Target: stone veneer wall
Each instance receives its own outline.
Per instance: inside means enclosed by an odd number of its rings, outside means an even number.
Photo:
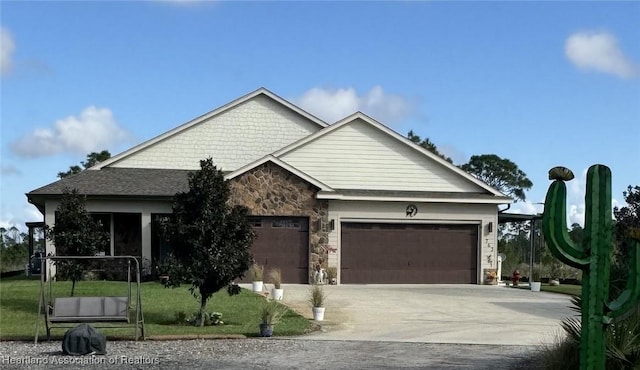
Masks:
[[[288,216],[309,217],[310,252],[309,265],[309,279],[311,283],[313,274],[316,268],[327,268],[328,250],[327,251],[328,235],[326,228],[318,229],[318,219],[322,220],[323,225],[328,225],[328,201],[315,199],[318,188],[297,176],[270,162],[267,162],[231,180],[230,185],[231,191],[230,202],[234,205],[239,204],[248,207],[251,216]]]

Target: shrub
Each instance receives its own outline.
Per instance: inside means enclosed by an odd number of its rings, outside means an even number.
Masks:
[[[640,307],[627,317],[609,326],[606,333],[606,346],[607,352],[606,369],[640,369]],[[579,316],[564,319],[561,324],[566,336],[557,338],[555,342],[542,350],[542,356],[545,369],[552,370],[570,370],[579,368],[581,325]],[[581,301],[580,297],[572,297],[572,309],[580,314]]]
[[[579,354],[580,350],[580,346],[579,342],[568,336],[563,336],[562,334],[558,334],[553,343],[542,347],[540,358],[545,370],[564,370],[579,369],[579,364],[580,358]]]
[[[0,247],[0,272],[5,272],[19,270],[24,270],[25,264],[29,263],[28,248],[28,244],[23,243],[21,244],[16,244],[8,246],[4,245]]]
[[[177,325],[184,325],[201,326],[201,311],[198,311],[189,316],[183,311],[179,311],[174,314]],[[204,313],[204,326],[210,326],[223,325],[224,323],[222,320],[222,313],[217,312],[213,312],[209,313],[205,311]]]

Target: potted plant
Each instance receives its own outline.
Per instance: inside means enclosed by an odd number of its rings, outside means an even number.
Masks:
[[[283,290],[281,286],[282,281],[281,270],[276,268],[269,271],[269,276],[270,282],[275,286],[271,291],[271,295],[272,299],[277,300],[283,300]]]
[[[497,273],[496,269],[485,269],[485,283],[489,285],[496,285],[497,283]]]
[[[325,309],[324,305],[326,297],[323,289],[321,285],[313,284],[310,290],[309,301],[312,307],[313,317],[315,321],[323,321]]]
[[[264,267],[254,262],[248,271],[249,278],[252,283],[252,292],[263,292],[263,279]]]
[[[326,269],[328,283],[332,285],[336,285],[337,283],[337,268],[335,267],[330,267]]]
[[[533,268],[532,271],[530,285],[530,290],[533,292],[539,292],[541,289],[540,274],[537,268]]]
[[[275,301],[271,300],[268,300],[263,303],[261,310],[260,336],[265,337],[271,337],[273,333],[273,328],[281,319],[287,312],[287,308]]]

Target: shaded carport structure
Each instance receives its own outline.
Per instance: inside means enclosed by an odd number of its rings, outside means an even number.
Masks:
[[[529,278],[531,267],[534,263],[534,251],[536,243],[540,246],[542,246],[544,242],[541,230],[541,226],[542,214],[533,214],[507,213],[503,211],[498,213],[498,224],[518,223],[529,222],[529,237],[530,241],[529,248],[529,263],[530,269],[526,274]]]

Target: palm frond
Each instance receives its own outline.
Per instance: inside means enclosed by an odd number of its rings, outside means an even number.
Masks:
[[[580,320],[574,317],[564,319],[561,323],[561,326],[564,330],[568,338],[575,342],[580,343],[581,331],[581,324]]]
[[[571,297],[571,306],[568,307],[572,310],[572,311],[577,312],[577,316],[581,316],[582,308],[582,300],[581,296],[577,296],[575,295]]]

